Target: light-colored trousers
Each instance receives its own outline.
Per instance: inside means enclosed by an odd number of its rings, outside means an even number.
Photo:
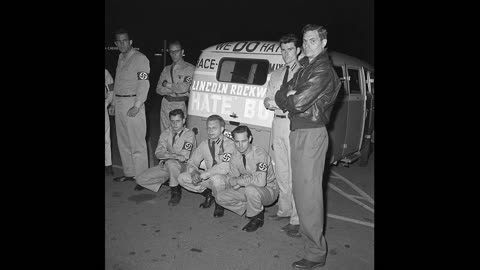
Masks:
[[[292,192],[292,182],[290,154],[290,142],[289,138],[290,132],[290,120],[287,118],[282,118],[274,117],[272,125],[272,138],[274,150],[275,170],[276,179],[279,187],[279,194],[277,215],[284,217],[290,216],[290,224],[295,225],[299,225],[299,220],[295,205],[295,203]]]
[[[167,98],[163,98],[161,103],[160,118],[161,132],[163,132],[170,127],[170,125],[169,112],[175,109],[181,109],[184,113],[186,118],[187,116],[187,110],[186,106],[185,101],[175,102],[170,102],[165,99]]]
[[[212,190],[212,194],[215,198],[217,195],[217,193],[225,189],[229,185],[225,176],[219,174],[211,176],[209,179],[201,182],[197,185],[194,185],[192,182],[191,174],[187,172],[182,172],[178,178],[178,182],[181,186],[190,191],[198,193],[202,193],[205,189],[209,188]]]
[[[323,234],[324,222],[324,212],[323,189],[322,185],[325,162],[325,157],[328,146],[328,134],[325,127],[320,128],[306,129],[298,129],[290,133],[293,193],[300,223],[300,231],[305,242],[305,259],[317,262],[325,261],[327,253],[327,245],[326,240]]]
[[[105,102],[105,166],[109,166],[112,165],[111,151],[111,147],[110,128],[110,123],[109,116],[107,108],[109,103]]]
[[[115,97],[115,119],[118,147],[122,163],[124,175],[128,177],[133,177],[138,175],[148,168],[148,157],[146,141],[146,123],[145,108],[143,104],[135,117],[127,116],[127,111],[134,106],[134,97]]]
[[[186,169],[186,164],[173,159],[168,159],[170,160],[166,160],[164,164],[161,162],[156,166],[148,169],[143,172],[139,175],[135,177],[136,183],[152,191],[157,192],[163,183],[170,179],[169,186],[172,187],[178,186],[178,182],[177,180],[180,173]]]
[[[264,205],[269,205],[273,203],[277,198],[278,194],[278,190],[268,187],[260,187],[252,185],[245,186],[235,190],[228,183],[228,187],[224,190],[218,193],[216,197],[216,202],[225,208],[230,210],[234,212],[239,215],[243,215],[246,211],[246,217],[252,217],[260,213],[264,209]]]

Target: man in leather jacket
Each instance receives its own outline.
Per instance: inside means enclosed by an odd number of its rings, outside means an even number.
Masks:
[[[311,269],[326,264],[327,244],[323,234],[324,220],[323,190],[322,185],[326,153],[328,146],[328,134],[326,128],[337,95],[340,88],[340,81],[334,70],[325,47],[327,43],[327,31],[323,26],[308,24],[302,29],[303,35],[303,50],[305,57],[299,61],[302,66],[288,83],[283,85],[275,96],[275,101],[282,110],[287,111],[290,119],[290,128],[291,132],[289,137],[291,150],[292,188],[300,223],[300,231],[306,241],[305,246],[306,253],[303,259],[292,264],[295,269]]]

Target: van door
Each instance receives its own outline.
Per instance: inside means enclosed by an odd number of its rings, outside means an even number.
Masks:
[[[360,150],[365,118],[365,105],[366,99],[362,73],[360,67],[348,66],[347,64],[347,84],[349,92],[348,103],[348,111],[346,135],[343,155],[346,156]]]
[[[346,82],[346,70],[345,66],[334,66],[334,70],[335,70],[341,82],[341,87],[335,101],[330,117],[330,121],[327,126],[327,130],[329,131],[329,148],[327,154],[330,158],[330,162],[336,161],[342,158],[343,150],[344,150],[343,146],[345,142],[346,132],[347,127],[348,109],[348,104],[349,96],[347,91]]]

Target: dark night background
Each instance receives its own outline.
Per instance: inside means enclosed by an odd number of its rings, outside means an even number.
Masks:
[[[301,29],[305,24],[312,23],[326,26],[328,33],[328,42],[327,47],[332,50],[354,56],[374,65],[374,0],[339,0],[307,1],[303,0],[287,1],[253,1],[249,0],[239,1],[226,0],[222,1],[171,1],[139,0],[135,1],[117,0],[105,0],[105,46],[113,46],[113,33],[117,27],[124,27],[130,30],[133,42],[133,46],[138,48],[147,55],[151,62],[151,67],[155,68],[155,62],[161,62],[161,57],[152,58],[154,53],[160,53],[163,46],[163,40],[179,39],[182,43],[185,50],[185,60],[195,65],[202,49],[223,42],[245,40],[268,40],[277,41],[281,35],[294,32],[301,41],[302,36]],[[107,68],[114,72],[118,51],[114,51],[114,63],[110,64],[111,60],[106,60]],[[171,61],[168,56],[167,64]],[[153,73],[161,71],[152,70]]]

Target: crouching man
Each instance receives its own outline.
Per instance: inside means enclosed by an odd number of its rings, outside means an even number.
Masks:
[[[174,206],[180,202],[181,198],[181,187],[178,183],[177,179],[181,172],[185,171],[186,167],[186,162],[190,156],[191,151],[196,147],[195,135],[192,131],[184,127],[186,119],[184,113],[181,109],[175,109],[169,112],[170,126],[168,129],[161,133],[155,155],[160,161],[159,165],[146,170],[139,175],[135,177],[137,184],[134,190],[141,190],[145,188],[157,192],[162,184],[169,180],[169,184],[171,192],[171,197],[168,204]]]
[[[236,150],[232,156],[230,163],[230,172],[226,175],[221,175],[226,179],[227,185],[226,189],[218,193],[216,197],[216,202],[222,206],[240,215],[246,212],[246,217],[250,218],[250,222],[241,229],[250,232],[256,231],[259,227],[263,226],[264,220],[264,206],[272,204],[277,198],[279,191],[270,157],[265,150],[257,146],[251,144],[253,139],[250,129],[246,126],[239,126],[232,131],[232,134]]]
[[[224,178],[218,176],[218,174],[225,174],[229,172],[229,161],[235,149],[233,141],[229,138],[223,135],[225,128],[225,121],[220,115],[212,115],[207,118],[206,124],[209,139],[202,142],[193,152],[190,159],[187,163],[186,172],[180,174],[178,181],[184,188],[193,192],[200,193],[205,197],[205,201],[199,206],[202,208],[209,208],[214,201],[218,192],[224,189],[226,184]],[[214,217],[221,217],[224,213],[223,207],[216,204],[214,213]],[[206,170],[202,172],[199,168],[201,161],[205,161]]]

